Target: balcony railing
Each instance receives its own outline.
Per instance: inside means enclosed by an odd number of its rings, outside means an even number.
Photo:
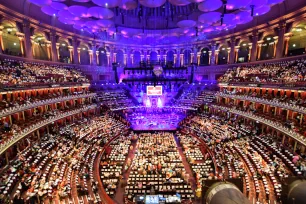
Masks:
[[[67,96],[55,98],[44,100],[39,101],[29,104],[25,104],[9,108],[0,111],[0,118],[3,117],[19,112],[23,111],[40,106],[45,105],[52,104],[69,100],[77,99],[82,98],[92,97],[96,96],[96,93],[90,93],[88,94],[84,94]]]
[[[11,138],[3,144],[0,145],[0,155],[5,152],[8,148],[23,138],[37,130],[47,125],[56,121],[79,113],[88,111],[88,110],[96,108],[98,106],[95,104],[93,105],[92,105],[81,108],[63,113],[57,115],[41,121],[28,127],[24,129],[19,133],[18,133]]]
[[[282,125],[281,123],[272,121],[262,117],[258,116],[255,115],[251,113],[238,110],[237,109],[224,107],[225,106],[212,105],[212,107],[235,114],[239,115],[252,120],[257,121],[261,123],[269,126],[281,132],[286,135],[287,135],[303,145],[306,146],[306,137]]]
[[[262,104],[266,104],[272,106],[280,107],[284,109],[291,110],[299,113],[306,114],[306,108],[301,106],[296,105],[282,102],[265,99],[254,97],[247,96],[241,95],[234,95],[221,93],[217,93],[216,96],[218,96],[235,99],[252,101],[253,102],[257,102]]]

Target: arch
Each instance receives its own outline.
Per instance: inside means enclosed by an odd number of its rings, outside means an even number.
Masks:
[[[89,65],[90,63],[90,58],[89,53],[88,49],[89,51],[88,45],[84,44],[86,43],[81,43],[78,49],[80,52],[80,64],[83,65]]]
[[[19,30],[15,22],[5,19],[3,21],[2,19],[1,25],[3,28],[2,40],[2,44],[1,48],[3,52],[4,53],[10,55],[18,56],[22,56],[23,55],[22,50],[22,45],[20,44],[20,40],[17,35],[19,32]]]
[[[288,43],[288,54],[289,56],[293,56],[298,55],[305,54],[306,50],[306,22],[304,21],[300,21],[296,26],[291,29],[291,36]]]
[[[201,49],[200,52],[201,53],[200,58],[200,65],[204,66],[209,65],[209,51],[210,51],[208,47],[205,47]]]
[[[183,53],[184,55],[184,60],[183,58],[184,65],[188,65],[191,64],[191,56],[192,50],[190,49],[185,49]]]
[[[102,66],[108,66],[107,51],[104,47],[99,47],[97,51],[98,51],[98,60],[99,64],[97,65]]]
[[[218,64],[227,64],[228,62],[228,58],[229,54],[228,50],[228,46],[224,44],[222,44],[219,48],[218,60]]]
[[[151,51],[150,54],[150,62],[153,63],[157,62],[158,60],[157,55],[158,55],[156,51]]]
[[[248,62],[249,60],[249,45],[248,45],[250,42],[245,40],[240,42],[238,51],[237,56],[238,54],[237,59],[237,63]]]
[[[39,31],[37,31],[31,36],[32,40],[32,44],[33,56],[35,59],[46,60],[51,60],[50,57],[50,43],[47,39],[44,33]]]
[[[133,57],[133,65],[138,65],[136,66],[140,65],[141,59],[141,52],[137,50],[135,52],[134,50]]]
[[[167,53],[166,59],[167,63],[173,63],[174,65],[174,54],[175,54],[173,50],[168,50]]]
[[[274,35],[270,34],[272,35],[267,35],[263,38],[263,42],[261,47],[260,58],[262,60],[272,59],[274,56],[274,50],[275,42]]]
[[[119,66],[124,66],[124,51],[122,49],[118,49],[117,51],[116,58],[116,62],[119,63]]]
[[[71,63],[70,58],[70,54],[69,47],[68,49],[69,44],[68,40],[62,39],[64,38],[59,38],[57,42],[58,50],[59,61],[65,63]]]

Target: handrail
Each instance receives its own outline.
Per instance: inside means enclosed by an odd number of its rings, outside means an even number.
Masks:
[[[18,134],[14,136],[8,141],[1,145],[0,146],[0,155],[4,153],[7,149],[17,142],[33,132],[47,125],[63,118],[71,116],[81,112],[88,111],[86,110],[92,109],[97,107],[97,105],[93,104],[95,105],[92,105],[74,110],[59,114],[60,115],[53,116],[49,118],[32,125],[33,126],[28,127],[24,129]]]
[[[128,107],[123,107],[111,109],[111,111],[125,110],[128,109],[133,109],[148,108],[145,106],[130,106]],[[164,106],[161,108],[172,108],[177,109],[190,110],[194,110],[194,111],[198,109],[189,107],[182,106]]]
[[[50,99],[43,100],[39,101],[29,104],[25,104],[18,106],[5,109],[1,111],[0,112],[0,118],[3,117],[19,112],[29,109],[34,108],[38,106],[50,104],[61,102],[73,99],[84,98],[89,97],[93,97],[97,94],[95,93],[91,93],[87,94],[73,95],[61,97]]]
[[[295,132],[291,129],[284,127],[281,123],[272,121],[259,116],[255,115],[251,113],[238,110],[233,108],[229,108],[222,106],[216,105],[212,105],[212,107],[236,114],[252,120],[254,120],[267,125],[287,135],[300,143],[305,146],[306,146],[306,137],[296,132]]]
[[[304,114],[306,114],[306,108],[304,107],[295,105],[282,102],[274,102],[273,100],[269,100],[260,98],[247,96],[241,95],[235,95],[220,93],[216,93],[216,96],[218,96],[230,98],[243,100],[247,100],[255,102],[257,102],[265,104],[279,107],[291,110]]]

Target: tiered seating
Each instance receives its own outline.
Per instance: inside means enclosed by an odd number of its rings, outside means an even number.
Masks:
[[[97,92],[98,96],[99,97],[97,97],[100,102],[105,105],[112,109],[120,108],[129,107],[135,106],[135,104],[131,98],[127,95],[125,90],[120,90],[120,89],[118,90],[105,90]]]
[[[282,82],[280,83],[289,82],[298,82],[305,81],[305,67],[306,63],[305,59],[298,59],[296,60],[284,61],[272,63],[254,65],[252,66],[238,67],[234,69],[230,69],[218,80],[221,82],[256,82],[260,83],[273,82]]]
[[[125,161],[128,154],[130,145],[131,145],[131,141],[130,140],[125,137],[127,136],[122,135],[117,139],[113,141],[110,145],[111,150],[110,154],[106,154],[102,160],[102,165],[100,168],[101,174],[101,180],[103,184],[105,190],[108,195],[112,197],[115,195],[117,186],[120,180],[120,176],[122,175]]]
[[[21,85],[23,86],[48,83],[50,84],[54,83],[77,82],[89,82],[79,71],[75,70],[71,67],[67,66],[51,65],[40,63],[36,63],[20,61],[9,59],[0,60],[1,67],[0,70],[0,85],[5,86],[10,86]]]
[[[172,133],[159,133],[155,134],[145,133],[139,135],[137,146],[137,154],[133,160],[131,168],[131,172],[128,180],[128,184],[126,188],[126,193],[131,201],[135,200],[135,196],[139,196],[150,193],[162,195],[165,197],[172,196],[178,193],[182,195],[182,199],[193,199],[194,197],[193,191],[188,181],[188,176],[185,169],[178,151],[176,147],[175,141]]]
[[[39,197],[41,201],[46,199],[53,200],[59,199],[69,203],[74,202],[79,203],[93,201],[97,202],[101,200],[97,192],[97,184],[94,177],[94,164],[98,149],[114,135],[122,131],[122,126],[118,126],[112,127],[113,124],[119,124],[121,123],[108,116],[95,118],[90,120],[90,122],[86,119],[62,128],[60,132],[45,136],[33,145],[21,152],[16,160],[12,161],[11,165],[7,170],[3,171],[1,177],[6,179],[1,181],[6,184],[0,188],[1,194],[7,195],[1,200],[12,198],[15,194],[19,194],[26,199],[33,201]],[[21,179],[16,179],[17,174]],[[106,134],[106,138],[102,136]]]

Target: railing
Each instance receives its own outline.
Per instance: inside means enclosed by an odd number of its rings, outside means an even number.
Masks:
[[[67,96],[50,99],[39,101],[32,103],[28,104],[24,104],[19,106],[8,108],[1,111],[0,112],[0,118],[3,117],[19,112],[23,111],[40,106],[50,104],[61,102],[74,99],[83,98],[92,97],[96,96],[96,93],[91,93],[87,94],[84,94]]]
[[[31,89],[47,88],[62,87],[82,86],[86,86],[86,87],[90,85],[89,82],[72,82],[54,83],[46,83],[40,82],[38,83],[29,83],[20,85],[12,84],[0,84],[0,92],[5,91],[9,91]]]
[[[230,81],[228,82],[220,82],[219,85],[226,86],[241,86],[258,87],[277,87],[288,88],[303,87],[303,89],[306,85],[306,81],[288,82],[261,82],[243,81],[242,82],[236,81]]]
[[[79,113],[84,112],[88,110],[93,109],[97,107],[97,105],[92,105],[78,109],[59,114],[60,115],[53,116],[47,119],[43,120],[24,129],[19,133],[14,136],[4,143],[5,144],[0,145],[0,155],[4,153],[7,149],[17,142],[33,132],[47,125],[56,121]]]
[[[113,111],[124,110],[131,109],[139,109],[144,108],[148,108],[150,107],[142,106],[128,106],[130,107],[126,107],[114,108],[110,110]],[[162,106],[164,107],[160,107],[164,109],[167,108],[179,109],[188,110],[192,110],[194,111],[198,109],[189,107],[182,106]]]
[[[270,100],[254,97],[247,96],[241,95],[235,95],[220,93],[216,93],[216,96],[220,96],[223,97],[236,99],[243,100],[248,100],[254,102],[256,102],[273,106],[279,107],[290,110],[295,111],[299,113],[306,114],[306,108],[304,107],[295,105],[282,102],[276,102],[272,100]]]
[[[287,135],[300,143],[305,146],[306,146],[306,137],[296,132],[295,132],[291,129],[284,127],[281,123],[272,121],[259,116],[257,116],[251,113],[238,110],[237,109],[224,107],[225,106],[212,105],[212,107],[235,114],[239,115],[252,120],[257,121],[261,123],[265,124]]]

